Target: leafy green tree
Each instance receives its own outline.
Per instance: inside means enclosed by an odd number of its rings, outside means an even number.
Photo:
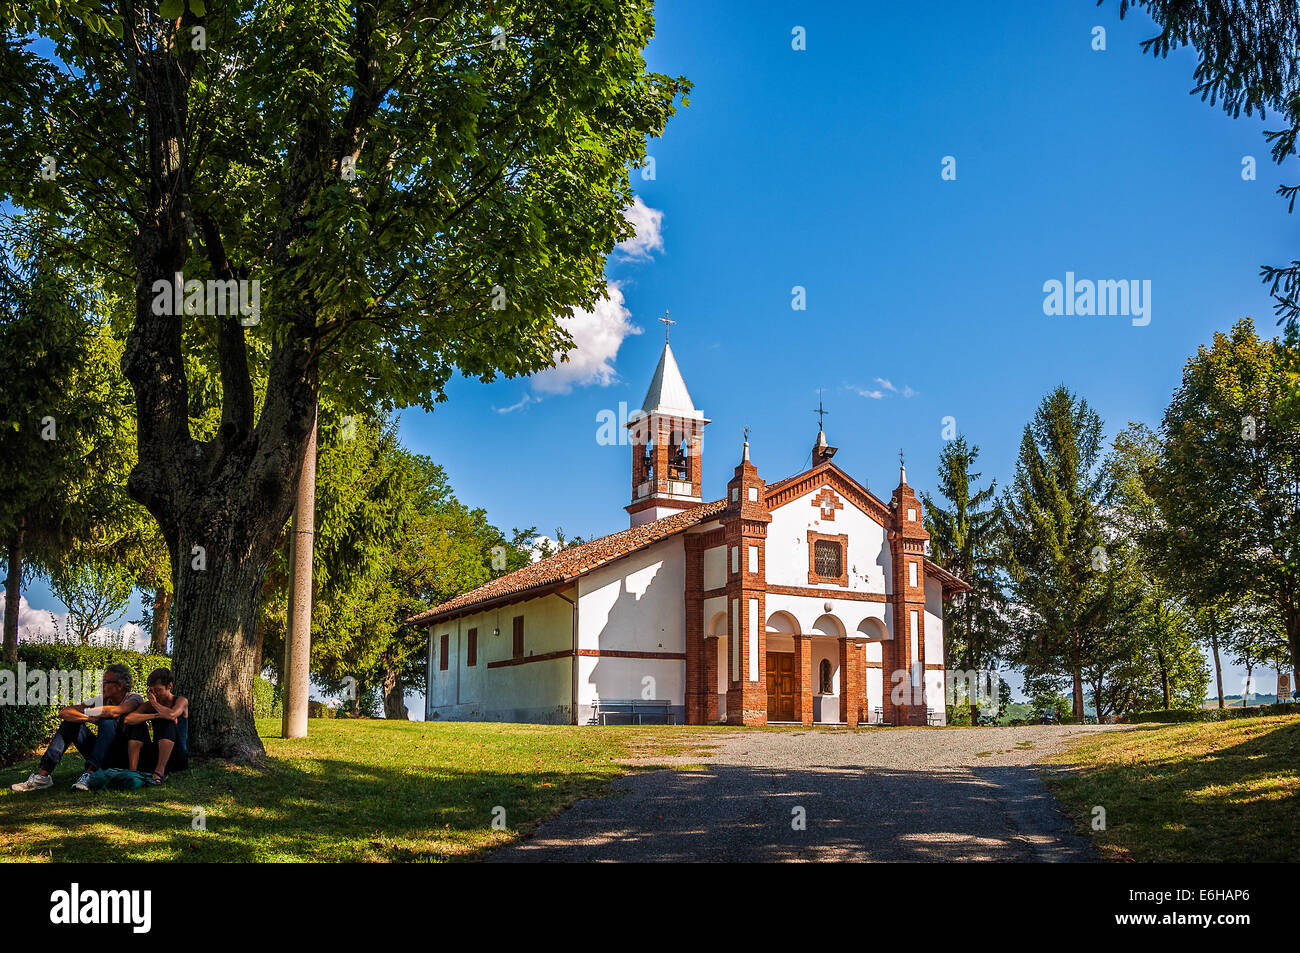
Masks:
[[[1247,673],[1243,687],[1243,704],[1248,706],[1253,669],[1259,666],[1272,665],[1281,668],[1289,662],[1289,656],[1287,635],[1276,614],[1271,608],[1254,599],[1246,599],[1236,605],[1230,617],[1231,631],[1227,643],[1234,664],[1244,667]]]
[[[1104,474],[1101,467],[1102,421],[1089,405],[1062,386],[1049,393],[1024,431],[1012,485],[1004,495],[1012,599],[1017,610],[1014,623],[1018,657],[1029,677],[1050,678],[1063,675],[1072,683],[1073,718],[1081,723],[1084,717],[1083,673],[1097,652],[1116,599],[1116,567],[1107,551],[1103,534]]]
[[[931,536],[932,556],[936,562],[971,585],[971,590],[953,597],[944,606],[945,670],[992,670],[1006,649],[1008,634],[1006,601],[1003,591],[1004,578],[1005,524],[994,481],[978,490],[981,473],[973,469],[980,450],[960,434],[941,451],[938,474],[939,493],[947,506],[941,506],[927,493],[922,493],[926,527]],[[971,724],[978,724],[978,696],[969,700]]]
[[[1250,319],[1242,319],[1227,333],[1216,333],[1212,347],[1201,347],[1188,363],[1162,423],[1162,452],[1159,466],[1151,471],[1150,492],[1169,527],[1161,548],[1171,573],[1177,572],[1202,606],[1251,597],[1271,607],[1287,633],[1292,667],[1300,666],[1300,434],[1281,408],[1288,394],[1287,359],[1277,341],[1260,339]]]
[[[0,186],[22,206],[54,211],[68,224],[67,243],[135,302],[123,367],[134,389],[140,428],[130,491],[156,517],[176,568],[172,622],[177,680],[188,687],[193,751],[254,758],[264,751],[253,724],[252,682],[262,581],[292,510],[298,474],[323,382],[338,390],[341,406],[433,405],[456,369],[485,380],[540,370],[572,344],[556,320],[605,296],[604,257],[631,232],[629,170],[643,164],[647,137],[661,133],[687,83],[646,71],[642,51],[654,32],[650,4],[551,0],[431,6],[415,0],[366,0],[323,14],[318,4],[243,0],[217,5],[140,2],[112,15],[92,0],[28,0],[3,3]],[[212,436],[196,436],[189,419],[196,326],[219,375],[220,425]],[[244,290],[247,307],[234,314],[188,295],[179,310],[171,290],[175,275]],[[45,156],[56,158],[57,176],[38,177]]]
[[[1300,122],[1300,4],[1267,0],[1118,0],[1121,18],[1132,8],[1145,10],[1161,29],[1157,35],[1142,42],[1143,51],[1162,58],[1184,46],[1192,46],[1199,54],[1192,90],[1233,117],[1258,114],[1264,120],[1272,114],[1282,125],[1265,133],[1274,162],[1280,165],[1297,154]],[[1282,267],[1262,266],[1261,273],[1277,300],[1276,311],[1287,324],[1290,340],[1296,344],[1300,309],[1300,259]],[[1294,211],[1300,185],[1281,185],[1276,192],[1288,201],[1288,211]]]
[[[70,628],[80,644],[89,644],[91,636],[101,628],[110,627],[125,614],[133,590],[132,581],[119,566],[104,562],[78,563],[65,562],[49,574],[51,591],[68,609]]]
[[[112,521],[128,503],[122,483],[128,466],[124,444],[130,401],[117,366],[122,351],[103,318],[108,307],[93,287],[71,279],[67,261],[48,251],[51,231],[28,218],[10,217],[0,224],[0,382],[0,460],[0,557],[7,568],[3,658],[16,664],[19,598],[24,579],[58,571],[76,545],[100,560],[112,543]]]

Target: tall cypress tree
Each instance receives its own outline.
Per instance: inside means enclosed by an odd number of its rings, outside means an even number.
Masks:
[[[1044,398],[1033,420],[1025,427],[1012,486],[1004,496],[1011,590],[1018,617],[1015,636],[1018,657],[1030,676],[1066,676],[1073,684],[1073,720],[1084,721],[1083,671],[1098,650],[1115,597],[1115,577],[1103,533],[1104,476],[1099,465],[1103,447],[1101,418],[1082,400],[1061,385]]]

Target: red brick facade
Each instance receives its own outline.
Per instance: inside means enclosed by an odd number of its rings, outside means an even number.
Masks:
[[[888,537],[891,551],[894,629],[895,637],[884,645],[886,683],[884,687],[884,709],[886,720],[896,724],[927,724],[927,711],[923,671],[919,687],[913,688],[913,665],[924,662],[925,654],[925,591],[924,554],[929,535],[923,526],[921,505],[912,489],[906,483],[905,471],[900,467],[900,483],[893,493],[890,506],[894,516],[894,524]],[[917,618],[917,657],[912,656],[911,614],[914,610]],[[916,586],[911,585],[910,563],[916,563]],[[905,673],[901,679],[893,677],[899,673]]]
[[[872,708],[881,707],[887,723],[926,724],[925,680],[914,694],[911,689],[910,612],[918,612],[918,659],[925,658],[925,548],[928,535],[922,524],[921,506],[911,488],[901,481],[888,508],[871,496],[868,513],[884,522],[892,563],[889,595],[815,587],[848,584],[848,536],[808,532],[809,587],[769,584],[766,579],[767,530],[773,507],[789,501],[796,491],[808,492],[803,478],[815,474],[850,499],[865,494],[824,458],[813,472],[783,481],[775,490],[766,486],[746,454],[728,485],[723,511],[716,515],[722,529],[689,534],[685,540],[686,722],[695,724],[719,721],[719,665],[723,666],[727,724],[767,724],[767,594],[777,593],[831,600],[886,602],[892,612],[894,637],[882,642],[882,662],[866,662],[867,640],[859,633],[849,633],[836,639],[840,663],[839,723],[852,727],[872,721]],[[812,726],[817,689],[812,633],[793,635],[797,692],[795,721]],[[841,545],[841,577],[819,577],[813,564],[813,546],[821,538]],[[725,598],[727,652],[720,660],[716,635],[706,631],[705,600]],[[723,545],[726,584],[705,591],[705,553]],[[882,670],[882,698],[867,698],[867,669]],[[757,632],[757,668],[751,672],[750,626]],[[908,563],[916,562],[917,585],[912,585]],[[756,547],[756,566],[751,570],[750,547]],[[890,677],[899,670],[907,674],[900,683]],[[949,581],[931,579],[945,586],[961,583],[954,578]]]

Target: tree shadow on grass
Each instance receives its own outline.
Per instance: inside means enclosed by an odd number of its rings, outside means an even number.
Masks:
[[[433,861],[475,858],[483,849],[513,840],[581,795],[600,791],[611,779],[610,769],[586,771],[501,771],[359,764],[338,757],[269,758],[257,767],[198,761],[190,771],[174,773],[163,786],[132,791],[76,792],[69,787],[80,767],[59,770],[53,791],[0,794],[0,859],[91,861]]]
[[[1085,754],[1075,762],[1055,766],[1045,771],[1053,788],[1082,829],[1090,830],[1095,806],[1105,807],[1106,829],[1092,836],[1110,856],[1141,861],[1293,861],[1297,829],[1297,796],[1300,792],[1300,718],[1288,717],[1286,721],[1250,726],[1238,721],[1223,724],[1263,730],[1235,744],[1192,757],[1179,748],[1166,755],[1146,755],[1137,763],[1088,764]],[[1135,744],[1147,744],[1178,727],[1160,725],[1135,729],[1116,739],[1132,738]]]

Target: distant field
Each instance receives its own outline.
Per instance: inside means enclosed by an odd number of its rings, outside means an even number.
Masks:
[[[635,769],[619,762],[626,758],[650,759],[696,750],[710,729],[651,727],[578,730],[568,726],[312,719],[309,738],[288,741],[277,738],[279,719],[259,722],[269,757],[260,769],[208,762],[170,777],[164,786],[129,792],[80,793],[70,790],[82,764],[75,752],[64,757],[53,790],[18,794],[7,788],[34,769],[35,758],[0,771],[0,860],[99,861],[438,861],[475,859],[487,850],[520,837],[580,797],[601,793],[613,779]],[[200,815],[207,830],[194,829]]]
[[[1136,726],[1127,730],[1090,736],[1066,752],[1047,759],[1044,774],[1050,787],[1082,829],[1089,832],[1104,855],[1112,859],[1157,862],[1295,861],[1297,857],[1297,832],[1300,828],[1300,716],[1285,715],[1223,722]],[[1106,830],[1092,831],[1094,807],[1105,808]]]

